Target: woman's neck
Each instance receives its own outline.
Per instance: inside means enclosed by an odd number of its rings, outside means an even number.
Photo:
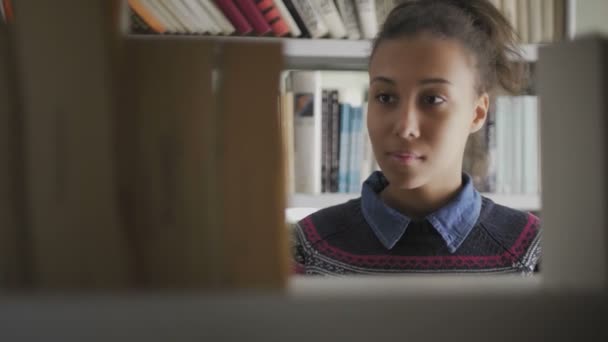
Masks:
[[[462,175],[459,173],[448,177],[444,177],[439,180],[434,180],[420,187],[413,189],[400,189],[390,184],[383,190],[380,196],[385,203],[390,207],[409,217],[417,219],[423,218],[444,206],[458,194],[462,185]]]

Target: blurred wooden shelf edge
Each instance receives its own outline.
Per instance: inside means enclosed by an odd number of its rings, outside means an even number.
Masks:
[[[211,36],[193,35],[154,35],[128,34],[127,37],[134,39],[186,39],[253,43],[268,42],[282,42],[286,69],[307,70],[367,70],[368,64],[368,58],[372,48],[372,40],[319,39],[278,38],[268,37]],[[539,44],[522,44],[520,47],[523,60],[527,62],[537,62]]]

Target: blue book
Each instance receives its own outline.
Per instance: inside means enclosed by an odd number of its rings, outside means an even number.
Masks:
[[[350,141],[351,119],[351,106],[347,103],[342,103],[340,106],[340,135],[339,158],[338,185],[338,192],[344,193],[348,192],[349,182],[350,151]]]

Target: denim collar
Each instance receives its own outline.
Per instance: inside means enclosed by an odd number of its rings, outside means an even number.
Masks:
[[[454,253],[463,242],[471,231],[478,219],[481,209],[481,196],[474,187],[470,176],[463,172],[463,183],[460,191],[455,198],[443,207],[425,217],[425,218],[443,238],[450,252]],[[363,183],[361,196],[362,210],[365,219],[381,242],[388,249],[392,249],[404,234],[412,219],[385,204],[379,196],[380,192],[388,185],[388,181],[380,171],[376,171],[369,176],[367,180]]]

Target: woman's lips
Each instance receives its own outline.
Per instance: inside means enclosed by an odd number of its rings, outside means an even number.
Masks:
[[[424,157],[416,153],[412,152],[389,152],[388,154],[389,158],[399,164],[404,165],[413,165],[421,162],[424,158]]]

